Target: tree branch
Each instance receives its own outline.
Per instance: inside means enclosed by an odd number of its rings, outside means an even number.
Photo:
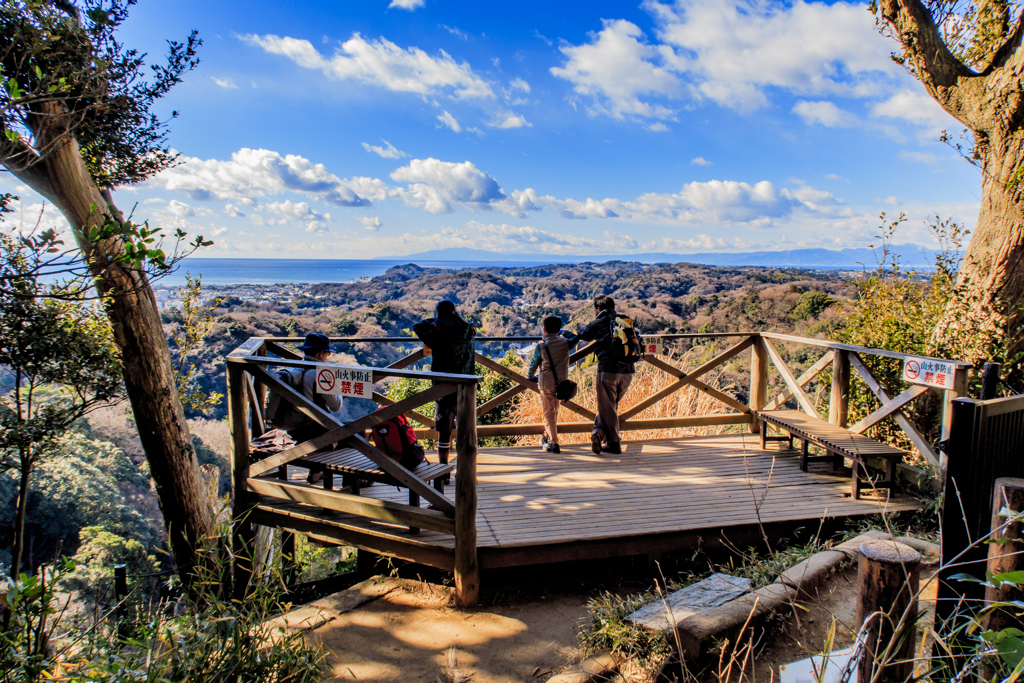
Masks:
[[[4,166],[20,180],[41,195],[51,200],[55,193],[48,174],[43,166],[37,163],[39,156],[35,149],[19,135],[15,141],[8,137],[4,141],[0,153],[0,162]]]

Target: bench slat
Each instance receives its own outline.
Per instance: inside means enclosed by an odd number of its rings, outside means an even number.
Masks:
[[[796,434],[817,444],[841,452],[849,457],[860,458],[868,456],[897,459],[901,459],[907,454],[903,450],[884,444],[864,435],[855,433],[799,411],[787,410],[759,411],[758,418]]]

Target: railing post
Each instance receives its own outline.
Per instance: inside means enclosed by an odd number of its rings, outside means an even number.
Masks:
[[[459,383],[457,393],[457,425],[455,491],[455,562],[454,566],[456,601],[457,607],[471,607],[477,604],[479,597],[479,569],[477,557],[477,530],[476,526],[477,504],[477,442],[476,419],[476,382]]]
[[[755,339],[752,347],[750,388],[748,406],[754,411],[763,409],[767,402],[768,390],[768,375],[769,359],[768,352],[759,334]],[[751,421],[749,428],[750,433],[755,434],[759,432],[759,422],[756,418]]]
[[[849,352],[845,350],[835,349],[833,356],[833,370],[829,414],[829,422],[843,428],[847,427],[849,391],[850,387],[850,369]]]
[[[250,442],[248,424],[248,405],[245,389],[244,370],[240,364],[228,362],[227,369],[228,418],[231,439],[230,455],[232,475],[232,558],[233,567],[232,580],[233,595],[235,599],[243,600],[252,576],[255,529],[248,516],[251,507],[251,497],[246,490],[250,464]]]
[[[967,396],[967,368],[957,367],[954,374],[954,389],[943,391],[941,442],[947,443],[950,437],[953,418],[953,401],[958,398]],[[948,467],[948,460],[946,451],[942,450],[939,455],[940,461],[940,471],[945,472]]]

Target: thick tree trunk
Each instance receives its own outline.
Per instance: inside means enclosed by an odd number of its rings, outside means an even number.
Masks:
[[[175,382],[169,349],[162,327],[154,293],[145,274],[111,263],[123,245],[116,239],[97,244],[90,243],[86,235],[89,227],[102,224],[106,214],[119,218],[119,212],[105,200],[83,163],[77,142],[68,135],[63,144],[49,146],[49,153],[25,172],[14,173],[57,206],[69,222],[76,239],[94,274],[100,278],[98,286],[107,297],[106,308],[122,358],[124,382],[156,489],[178,571],[186,585],[190,583],[200,541],[214,531],[214,510],[204,484]],[[42,126],[36,130],[37,140],[45,141],[47,128],[60,130],[58,125]],[[63,114],[55,107],[47,113],[56,120]]]

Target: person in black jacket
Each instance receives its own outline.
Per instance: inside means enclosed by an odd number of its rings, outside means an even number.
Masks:
[[[424,320],[414,325],[413,331],[431,351],[432,357],[431,372],[437,372],[473,375],[475,371],[475,346],[473,340],[477,330],[457,314],[454,302],[444,300],[437,304],[434,318]],[[457,402],[457,396],[453,393],[440,398],[436,403],[435,428],[438,433],[438,456],[441,463],[448,463],[451,444],[451,434],[455,426]]]
[[[577,335],[562,334],[572,341],[596,341],[595,352],[598,360],[598,371],[595,384],[598,410],[591,439],[592,449],[595,454],[600,454],[603,450],[612,454],[622,453],[619,429],[618,406],[631,383],[635,369],[633,364],[622,359],[613,343],[613,329],[615,321],[615,303],[610,297],[600,295],[594,298],[593,306],[596,318]]]

